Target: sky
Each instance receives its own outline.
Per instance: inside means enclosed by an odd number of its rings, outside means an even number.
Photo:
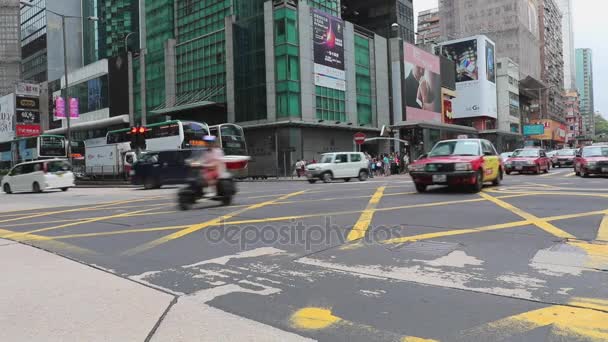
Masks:
[[[608,62],[605,62],[608,57],[608,21],[605,16],[608,11],[608,1],[602,0],[573,0],[574,14],[573,20],[575,48],[589,48],[593,50],[594,95],[595,109],[608,119],[608,96],[603,95],[601,91],[605,90],[608,86]],[[424,10],[437,7],[439,2],[436,0],[414,0],[415,21],[417,21],[417,13]]]

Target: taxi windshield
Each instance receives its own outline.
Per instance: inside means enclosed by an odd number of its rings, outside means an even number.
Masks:
[[[480,147],[478,141],[446,141],[444,142],[439,142],[432,150],[429,154],[429,157],[452,156],[480,156]]]
[[[539,150],[531,149],[524,149],[522,150],[518,150],[513,153],[512,157],[539,157]]]
[[[608,157],[608,147],[603,147],[597,146],[599,147],[592,147],[584,148],[583,151],[583,157],[600,157],[605,156],[603,157]]]
[[[575,154],[575,150],[561,150],[556,153],[557,156],[574,156]]]

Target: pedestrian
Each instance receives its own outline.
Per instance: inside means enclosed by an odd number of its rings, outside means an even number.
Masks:
[[[389,176],[390,174],[390,159],[388,155],[389,154],[385,154],[383,159],[384,175],[385,176]]]
[[[373,178],[374,176],[372,171],[372,167],[373,161],[371,155],[370,155],[366,152],[365,154],[368,165],[368,173],[370,178]]]
[[[409,157],[407,153],[408,152],[405,152],[403,158],[403,164],[404,172],[407,173],[409,172],[408,168],[410,161]]]
[[[300,178],[302,175],[303,168],[304,162],[302,160],[298,160],[295,165],[297,177]]]
[[[378,176],[379,176],[383,175],[384,171],[383,164],[380,158],[376,161],[377,171]]]

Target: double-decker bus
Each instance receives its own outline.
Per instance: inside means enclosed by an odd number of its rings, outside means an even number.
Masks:
[[[46,134],[35,137],[20,138],[0,144],[0,168],[10,167],[10,164],[16,164],[21,162],[30,161],[41,159],[60,158],[67,158],[67,146],[65,138],[59,135],[49,135]]]
[[[203,137],[209,134],[209,128],[207,124],[193,121],[187,121],[173,120],[164,122],[147,125],[145,134],[146,142],[146,150],[154,151],[187,149],[199,147],[203,145]],[[106,142],[108,145],[122,143],[131,142],[131,128],[124,129],[108,132],[106,136]]]

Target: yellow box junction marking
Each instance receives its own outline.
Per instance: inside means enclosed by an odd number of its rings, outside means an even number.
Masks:
[[[608,242],[608,215],[605,215],[602,220],[599,227],[596,239],[597,241],[601,241]]]
[[[178,239],[189,234],[217,225],[224,223],[225,221],[248,211],[262,208],[273,204],[276,202],[285,200],[292,197],[300,195],[307,191],[299,191],[285,195],[273,200],[251,205],[247,207],[205,222],[191,226],[171,234],[149,242],[123,252],[122,255],[128,256],[132,256],[159,246],[167,242]]]
[[[355,330],[353,337],[357,331],[384,337],[391,335],[395,336],[399,341],[406,342],[438,342],[437,340],[427,339],[411,336],[401,336],[392,332],[382,331],[370,326],[349,321],[337,316],[335,316],[330,308],[308,307],[300,309],[293,313],[290,319],[292,327],[302,330],[320,330],[329,328],[333,326],[337,325]]]
[[[347,236],[347,241],[352,241],[360,239],[364,237],[372,221],[374,215],[375,209],[378,204],[383,196],[386,187],[383,186],[378,188],[376,192],[374,193],[367,206],[354,226]]]
[[[51,250],[73,253],[84,255],[93,255],[98,254],[91,250],[66,243],[54,240],[50,238],[38,235],[28,234],[23,234],[10,239],[17,242],[26,243],[32,243],[32,245],[34,241],[36,246],[44,249]],[[0,229],[0,235],[4,236],[7,235],[13,235],[15,232],[3,229]]]
[[[557,237],[564,238],[569,238],[574,239],[576,237],[564,231],[542,219],[537,217],[506,202],[496,198],[488,194],[484,193],[480,193],[481,197],[527,220],[532,224],[549,233]]]
[[[460,335],[462,341],[477,340],[481,337],[486,337],[490,340],[500,341],[529,332],[538,328],[551,326],[553,335],[560,336],[564,341],[585,339],[587,341],[608,341],[608,301],[580,298],[575,298],[567,305],[557,305],[527,312],[495,321],[470,330]]]

